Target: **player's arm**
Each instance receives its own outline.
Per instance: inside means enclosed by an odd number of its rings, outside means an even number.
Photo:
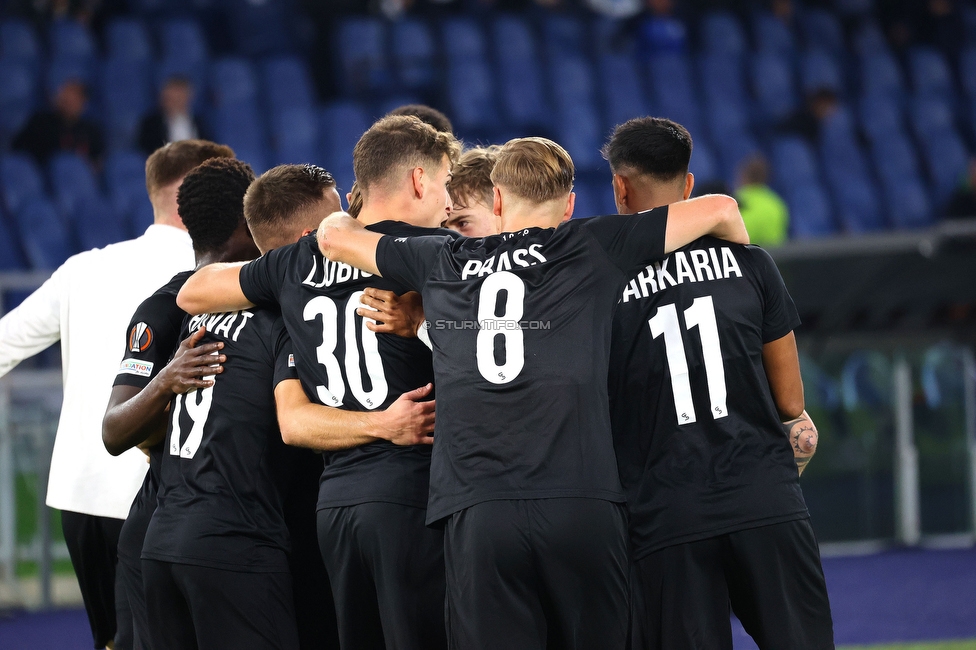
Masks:
[[[213,385],[213,381],[202,378],[222,371],[223,367],[213,365],[223,363],[227,358],[223,355],[213,356],[224,346],[222,342],[196,345],[205,333],[205,329],[201,328],[181,343],[173,359],[143,388],[125,385],[114,385],[102,424],[102,439],[107,451],[113,455],[118,455],[137,445],[155,441],[166,430],[168,407],[173,396],[197,388],[203,388]]]
[[[404,394],[384,411],[360,412],[348,411],[311,403],[298,379],[286,379],[278,383],[274,390],[279,426],[283,441],[289,445],[327,451],[346,449],[381,440],[387,440],[399,445],[431,444],[434,427],[434,401],[421,401],[429,395],[432,389],[430,384]]]
[[[381,275],[376,262],[376,248],[383,235],[366,230],[362,224],[344,212],[337,212],[324,219],[317,231],[317,239],[320,251],[329,260],[345,263],[374,275]]]
[[[59,269],[33,293],[18,306],[0,319],[0,378],[22,361],[45,349],[59,340],[61,336],[60,327],[60,275],[63,271]]]
[[[724,195],[707,195],[672,204],[668,208],[665,241],[665,254],[669,253],[707,235],[739,244],[749,244],[749,237],[735,199]]]
[[[366,327],[374,332],[392,334],[406,338],[415,338],[425,319],[425,315],[420,294],[414,291],[407,292],[399,297],[395,292],[366,287],[359,300],[365,306],[357,309],[357,314],[366,319]]]
[[[205,266],[194,273],[186,282],[178,294],[177,305],[186,312],[193,315],[234,311],[250,308],[255,306],[245,295],[242,289],[240,279],[240,271],[245,262],[237,263],[216,263]]]
[[[773,398],[793,449],[800,474],[816,451],[817,431],[805,410],[803,387],[794,333],[792,331],[782,337],[763,345],[763,364]]]

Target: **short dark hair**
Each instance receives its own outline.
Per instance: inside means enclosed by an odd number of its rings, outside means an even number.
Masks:
[[[650,176],[659,181],[672,181],[687,174],[693,146],[691,135],[682,125],[665,118],[643,117],[632,119],[616,127],[610,139],[602,150],[603,157],[608,160],[612,171],[618,173],[629,171]]]
[[[392,116],[380,119],[363,134],[353,149],[353,163],[356,181],[366,199],[372,188],[389,180],[393,174],[404,168],[422,167],[436,169],[441,163],[443,157],[447,156],[452,165],[460,154],[460,144],[451,133],[438,131],[414,116]]]
[[[244,222],[243,209],[244,196],[255,176],[251,166],[242,161],[228,158],[216,158],[204,162],[187,174],[177,193],[178,212],[191,238],[195,253],[204,253],[218,250]]]
[[[408,104],[394,109],[387,114],[387,116],[412,116],[416,117],[436,130],[447,133],[453,133],[453,127],[449,118],[439,110],[423,104]]]
[[[145,171],[147,191],[151,199],[158,190],[177,181],[206,160],[217,158],[235,158],[235,152],[228,146],[201,139],[189,139],[168,144],[158,149],[147,158]]]
[[[493,145],[484,148],[478,147],[463,152],[452,170],[452,177],[448,184],[448,189],[453,203],[456,208],[465,208],[470,207],[477,202],[491,208],[493,203],[493,185],[491,176],[500,147]]]
[[[323,200],[326,192],[336,187],[336,182],[331,173],[320,167],[309,164],[286,164],[275,167],[258,177],[251,185],[244,199],[244,215],[251,230],[257,237],[265,238],[273,232],[291,224],[296,217],[303,216],[305,212]]]

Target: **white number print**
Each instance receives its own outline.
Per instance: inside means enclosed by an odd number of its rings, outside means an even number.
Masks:
[[[728,416],[727,393],[724,366],[712,296],[696,298],[692,305],[683,313],[687,330],[698,327],[702,348],[702,356],[706,375],[712,418],[717,419]],[[653,338],[663,335],[678,425],[697,422],[691,391],[687,361],[676,308],[673,303],[659,307],[654,317],[648,321]]]
[[[378,348],[377,335],[367,328],[365,318],[360,324],[362,352],[357,338],[356,310],[360,305],[361,290],[350,295],[343,308],[345,353],[344,364],[349,388],[355,398],[370,411],[380,407],[386,399],[388,386]],[[307,322],[322,317],[322,343],[315,349],[318,362],[326,368],[328,386],[316,385],[317,396],[323,404],[335,407],[342,406],[346,387],[343,381],[340,363],[335,354],[338,340],[339,309],[330,297],[318,296],[308,301],[302,315]],[[367,391],[364,385],[360,362],[364,362],[372,389]]]
[[[206,388],[192,390],[177,396],[174,402],[172,417],[172,429],[169,448],[170,455],[177,456],[187,459],[192,459],[201,445],[205,425],[212,405],[214,384]],[[180,440],[182,434],[180,419],[181,413],[184,409],[192,422],[191,428],[186,440],[181,447]],[[202,378],[206,380],[215,381],[216,375],[211,375]]]
[[[505,384],[514,380],[522,371],[524,364],[524,342],[523,333],[518,324],[523,315],[525,288],[524,282],[516,275],[506,270],[489,275],[481,286],[479,297],[478,313],[479,331],[477,337],[476,357],[479,370],[484,378],[493,384]],[[498,365],[495,358],[495,341],[497,336],[504,336],[505,352],[504,364]],[[496,316],[495,311],[499,293],[503,290],[507,292],[503,316]]]

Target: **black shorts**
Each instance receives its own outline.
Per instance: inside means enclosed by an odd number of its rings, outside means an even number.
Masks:
[[[662,549],[637,561],[638,584],[634,591],[634,648],[680,650],[695,648],[732,649],[730,607],[760,648],[789,648],[793,650],[825,650],[834,648],[831,614],[817,543],[808,518],[758,527]]]
[[[290,573],[249,573],[143,559],[143,572],[152,650],[241,650],[293,650],[299,646],[294,610]]]
[[[102,648],[116,637],[116,575],[117,553],[120,532],[124,520],[90,515],[62,510],[61,515],[63,533],[73,567],[78,580],[93,638],[95,648]]]
[[[629,610],[627,532],[623,505],[596,499],[560,498],[556,499],[487,501],[457,512],[448,519],[445,532],[445,552],[448,592],[448,631],[451,649],[545,650],[553,647],[568,650],[612,650],[625,648],[628,636]]]
[[[116,614],[118,629],[115,646],[116,650],[144,650],[148,649],[148,620],[146,611],[145,592],[143,583],[141,554],[147,528],[152,515],[152,510],[142,509],[133,509],[122,527],[118,544]],[[131,635],[122,631],[127,625],[131,627]],[[155,507],[154,501],[150,506]]]
[[[374,502],[351,506],[323,509],[318,512],[319,543],[334,595],[341,647],[345,650],[381,650],[385,648],[435,650],[447,648],[444,618],[445,590],[443,532],[425,527],[425,509],[387,503]]]

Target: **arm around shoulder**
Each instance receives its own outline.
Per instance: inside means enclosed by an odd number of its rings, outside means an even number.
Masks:
[[[317,230],[317,240],[321,254],[329,260],[348,264],[374,275],[381,275],[376,262],[376,250],[382,235],[365,229],[362,224],[344,212],[337,212],[324,219]]]
[[[724,195],[706,195],[669,205],[665,246],[666,252],[669,253],[690,243],[701,237],[708,235],[735,243],[748,244],[749,238],[735,198]]]
[[[198,270],[189,278],[181,289],[177,298],[178,306],[191,315],[232,311],[249,308],[255,305],[246,298],[241,287],[240,270],[245,263],[217,263],[208,265]]]

